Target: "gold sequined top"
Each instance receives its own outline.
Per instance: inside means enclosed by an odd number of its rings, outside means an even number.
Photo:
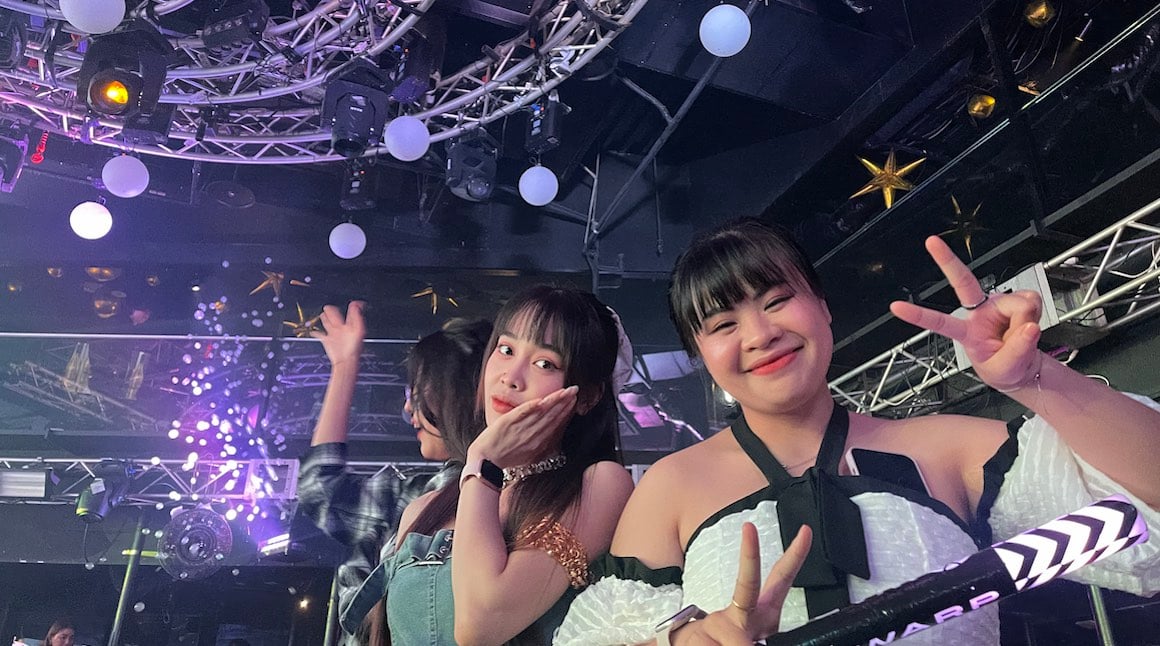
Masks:
[[[581,589],[587,586],[589,582],[588,559],[583,545],[571,530],[548,516],[534,524],[524,526],[515,537],[515,549],[529,548],[541,550],[554,558],[569,574],[571,587]]]

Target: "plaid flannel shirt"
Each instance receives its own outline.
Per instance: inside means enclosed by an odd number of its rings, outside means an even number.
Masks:
[[[336,572],[340,608],[345,608],[379,560],[380,549],[398,529],[398,522],[405,507],[418,496],[442,486],[452,478],[458,477],[459,466],[445,465],[437,472],[419,469],[408,470],[386,469],[372,477],[351,473],[347,468],[347,445],[343,443],[327,443],[311,447],[301,459],[297,494],[300,510],[326,534],[352,548],[350,557]],[[352,635],[346,635],[345,644],[357,644]]]

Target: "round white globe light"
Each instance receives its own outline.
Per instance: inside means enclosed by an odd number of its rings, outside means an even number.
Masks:
[[[106,162],[102,170],[102,180],[107,190],[114,195],[124,198],[132,198],[141,194],[147,189],[150,178],[148,169],[140,159],[129,155],[122,155],[112,158]]]
[[[721,4],[707,11],[700,24],[699,35],[702,45],[712,54],[719,57],[730,57],[743,50],[751,35],[751,26],[749,18],[741,8],[730,4]]]
[[[60,0],[60,9],[67,21],[79,30],[89,34],[102,34],[113,30],[124,20],[126,12],[126,0]]]
[[[521,197],[529,204],[535,206],[543,206],[554,200],[558,192],[559,186],[558,179],[550,169],[540,165],[536,165],[529,168],[522,173],[519,180],[518,186]]]
[[[83,202],[75,207],[70,214],[70,225],[75,234],[87,240],[96,240],[102,238],[112,229],[112,217],[108,209],[102,204],[95,202]]]
[[[352,223],[342,223],[333,228],[329,236],[329,244],[332,251],[336,256],[345,259],[352,259],[363,253],[367,244],[367,239],[364,231],[358,226]]]
[[[393,156],[402,161],[414,161],[423,157],[428,151],[430,144],[430,135],[425,124],[420,119],[410,116],[400,116],[389,122],[385,129],[384,137],[387,150]]]

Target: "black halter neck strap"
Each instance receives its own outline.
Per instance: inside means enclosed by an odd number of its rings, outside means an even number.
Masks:
[[[751,429],[742,412],[731,426],[735,438],[750,459],[755,463],[775,489],[780,489],[790,485],[796,478],[790,475],[764,444]],[[813,467],[836,475],[848,435],[849,419],[848,411],[835,403]]]
[[[850,499],[838,479],[838,468],[845,446],[849,424],[849,412],[835,403],[823,437],[815,465],[798,477],[791,476],[752,430],[742,414],[731,424],[732,432],[741,447],[770,482],[769,495],[776,503],[783,547],[788,546],[802,524],[809,524],[813,531],[813,543],[804,565],[794,581],[794,586],[804,588],[809,616],[814,617],[850,604],[846,575],[854,575],[868,580],[869,572],[863,529],[859,509]]]

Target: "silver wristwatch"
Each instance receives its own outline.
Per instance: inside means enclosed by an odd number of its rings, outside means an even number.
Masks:
[[[670,637],[672,632],[692,621],[702,619],[708,615],[697,606],[690,604],[668,618],[659,623],[654,629],[656,642],[657,646],[670,646]]]

